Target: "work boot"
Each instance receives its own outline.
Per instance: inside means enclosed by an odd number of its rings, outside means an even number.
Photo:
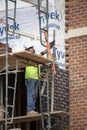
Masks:
[[[27,112],[27,116],[36,115],[39,113],[33,110],[29,111],[31,112]]]

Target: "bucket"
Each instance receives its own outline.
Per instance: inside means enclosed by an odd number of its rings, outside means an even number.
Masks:
[[[4,119],[4,108],[1,104],[0,106],[0,120],[3,119]]]

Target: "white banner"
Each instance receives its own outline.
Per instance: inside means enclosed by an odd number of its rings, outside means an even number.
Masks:
[[[55,24],[55,33],[56,31],[55,38],[55,48],[57,60],[56,62],[59,66],[60,68],[65,69],[65,0],[55,0],[55,11],[59,12],[56,17]]]
[[[12,47],[13,52],[23,50],[27,47],[31,45],[32,45],[35,47],[36,53],[40,53],[44,48],[36,38],[38,36],[39,38],[39,26],[38,11],[36,8],[31,6],[26,3],[25,4],[18,0],[19,1],[18,3],[16,17],[16,21],[14,25],[12,21],[9,22],[9,28],[12,29],[14,28],[17,32],[18,31],[29,34],[30,35],[34,35],[34,38],[36,39],[31,39],[27,37],[26,37],[16,34],[12,36],[9,35],[8,40],[9,38],[9,46]],[[65,8],[65,4],[64,0],[49,0],[49,11],[48,15],[43,15],[42,13],[40,19],[41,17],[42,26],[45,26],[46,22],[46,17],[48,17],[49,21],[49,41],[50,43],[53,39],[53,32],[55,29],[55,50],[57,59],[56,62],[59,66],[60,68],[64,69],[65,67],[65,51],[64,46],[65,46],[64,42],[65,38],[65,12],[64,14]],[[5,13],[6,13],[4,8],[2,8],[2,10],[0,12],[0,43],[6,43],[6,23],[5,25],[6,18]],[[9,9],[9,16],[13,17],[13,11],[12,9],[13,8]],[[5,3],[1,0],[0,2],[0,6],[3,7],[3,4],[5,8]]]

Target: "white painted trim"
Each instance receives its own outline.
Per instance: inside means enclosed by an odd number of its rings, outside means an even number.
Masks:
[[[77,37],[78,37],[82,36],[87,35],[87,27],[83,27],[74,29],[68,31],[68,33],[66,33],[66,39]]]
[[[14,29],[14,34],[18,34],[22,36],[27,37],[32,39],[39,40],[40,42],[40,38],[37,36],[29,34],[15,30]],[[9,32],[13,33],[13,30],[10,29]]]

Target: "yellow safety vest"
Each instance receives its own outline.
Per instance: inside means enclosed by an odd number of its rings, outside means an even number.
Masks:
[[[25,68],[25,79],[30,79],[28,78],[34,79],[38,79],[39,77],[38,69],[39,70],[38,68],[40,67],[31,66],[29,66]]]

